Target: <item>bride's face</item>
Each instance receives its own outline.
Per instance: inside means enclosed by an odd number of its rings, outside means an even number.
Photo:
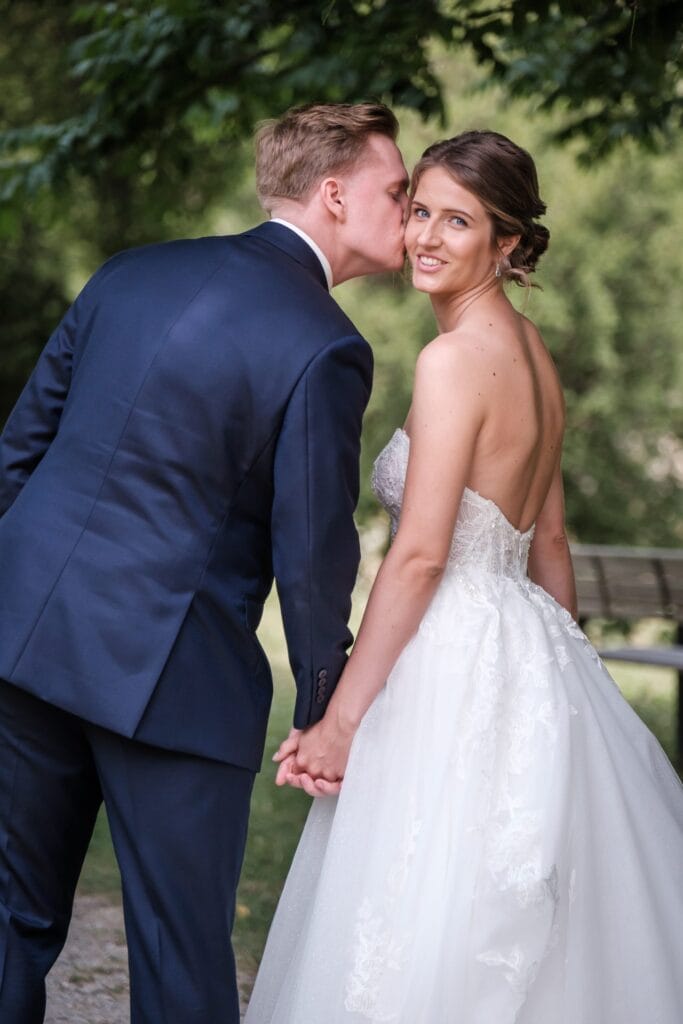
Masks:
[[[493,237],[490,217],[478,198],[457,182],[448,171],[440,167],[426,169],[422,175],[409,210],[406,229],[405,244],[412,267],[414,287],[432,295],[460,294],[480,286],[495,274],[496,263],[501,254]]]

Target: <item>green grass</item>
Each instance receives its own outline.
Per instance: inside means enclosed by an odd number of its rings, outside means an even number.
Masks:
[[[250,829],[244,868],[238,895],[234,938],[241,965],[247,974],[253,973],[261,954],[267,931],[310,801],[303,793],[287,788],[277,789],[273,782],[275,771],[269,757],[290,728],[294,693],[288,669],[276,600],[269,599],[259,633],[273,665],[276,684],[263,771],[258,775],[253,793]],[[609,667],[626,696],[646,723],[659,738],[670,757],[674,755],[676,691],[675,672],[647,666],[612,663]],[[120,898],[119,878],[111,847],[106,818],[100,815],[81,879],[81,890],[105,894],[114,899]],[[357,623],[362,596],[352,616]]]
[[[79,891],[89,894],[99,894],[104,895],[114,900],[120,900],[121,896],[120,878],[111,842],[110,834],[105,812],[102,808],[99,814],[79,882]]]
[[[676,751],[676,727],[677,687],[676,674],[674,670],[649,666],[608,662],[608,668],[624,695],[636,712],[658,739],[669,757],[680,772],[683,765],[680,751]]]

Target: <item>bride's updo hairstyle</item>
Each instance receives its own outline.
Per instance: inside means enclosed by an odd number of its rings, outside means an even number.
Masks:
[[[465,131],[450,139],[435,143],[426,149],[412,174],[410,194],[413,199],[423,172],[438,166],[449,172],[460,185],[477,197],[491,219],[494,241],[519,234],[521,239],[507,259],[501,255],[499,269],[501,278],[514,281],[521,286],[531,287],[528,275],[534,272],[538,260],[548,247],[549,230],[535,221],[546,212],[546,205],[540,198],[536,168],[530,154],[503,135],[492,131]]]

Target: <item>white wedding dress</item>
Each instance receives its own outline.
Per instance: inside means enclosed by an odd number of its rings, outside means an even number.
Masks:
[[[683,1023],[683,787],[659,744],[622,697],[590,644],[567,612],[525,575],[532,530],[520,534],[492,501],[466,489],[459,512],[448,568],[420,625],[357,731],[340,797],[314,800],[274,921],[246,1019],[247,1024],[661,1024]],[[373,487],[397,526],[409,448],[408,436],[399,429],[376,461]]]

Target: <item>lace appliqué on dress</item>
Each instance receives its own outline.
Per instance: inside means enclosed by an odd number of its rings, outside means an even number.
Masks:
[[[399,972],[406,966],[410,936],[403,932],[397,933],[394,925],[395,909],[403,893],[417,845],[417,841],[422,825],[412,807],[406,826],[403,845],[399,855],[387,874],[386,890],[381,901],[365,898],[356,915],[353,967],[347,978],[344,1006],[347,1011],[357,1013],[369,1020],[379,1022],[390,1022],[396,1019],[396,1013],[386,1006],[386,976],[388,971]]]

